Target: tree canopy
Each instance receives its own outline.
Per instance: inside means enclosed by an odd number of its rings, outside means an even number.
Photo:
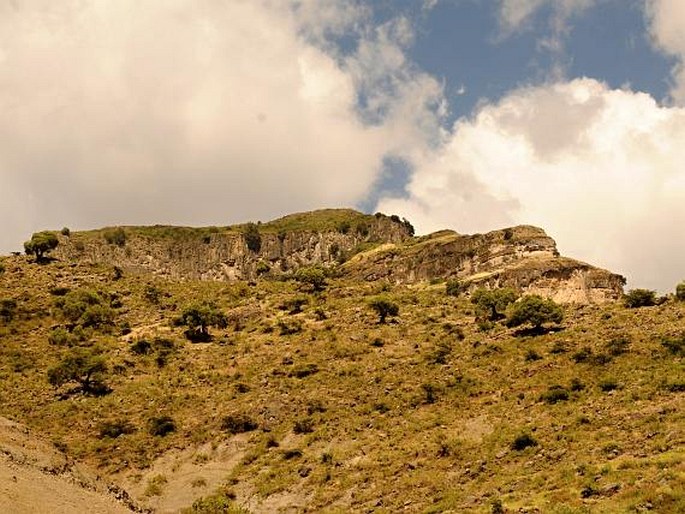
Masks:
[[[36,261],[40,261],[44,259],[46,254],[57,247],[59,243],[58,239],[55,233],[50,231],[44,231],[42,232],[38,232],[33,234],[30,240],[24,243],[24,250],[27,255],[35,255]]]
[[[550,299],[545,299],[537,295],[529,295],[522,298],[511,305],[508,311],[507,325],[511,327],[515,327],[527,324],[531,325],[534,330],[540,330],[544,323],[553,323],[560,324],[563,318],[563,312],[560,306]]]

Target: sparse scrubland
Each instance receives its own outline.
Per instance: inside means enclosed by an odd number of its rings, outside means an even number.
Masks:
[[[0,414],[28,426],[71,456],[121,484],[142,504],[168,511],[201,512],[278,512],[282,507],[304,512],[539,512],[562,513],[685,512],[685,304],[682,292],[656,306],[629,308],[621,302],[562,306],[512,292],[467,294],[457,281],[402,285],[354,280],[318,269],[242,282],[176,281],[126,270],[115,273],[111,265],[58,261],[42,264],[21,255],[3,259],[0,278]],[[122,238],[112,233],[113,245]]]

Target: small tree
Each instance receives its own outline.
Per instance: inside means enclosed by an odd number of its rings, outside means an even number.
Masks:
[[[53,232],[47,231],[34,233],[29,241],[24,242],[24,250],[27,255],[35,255],[37,262],[44,260],[45,255],[57,247],[59,243],[57,236]]]
[[[472,293],[471,302],[476,305],[480,315],[490,321],[495,321],[504,318],[506,309],[509,305],[517,300],[518,296],[517,292],[510,288],[487,289],[481,288]]]
[[[76,382],[85,394],[100,394],[107,391],[108,389],[103,380],[107,367],[105,358],[96,350],[92,349],[76,348],[72,348],[58,364],[48,370],[48,380],[50,384],[58,388],[65,384],[72,382]]]
[[[260,233],[258,227],[255,223],[250,222],[246,224],[243,234],[247,248],[252,252],[257,253],[260,251],[262,242]]]
[[[525,296],[510,306],[508,314],[507,326],[514,327],[520,326],[526,324],[530,324],[535,331],[540,331],[544,323],[553,323],[560,324],[563,318],[563,312],[560,306],[550,299],[544,299],[537,295],[531,295]]]
[[[384,324],[388,316],[393,317],[399,315],[399,307],[396,303],[392,302],[389,298],[380,296],[371,300],[368,305],[378,314],[379,318],[379,323]]]
[[[635,308],[656,305],[657,301],[656,296],[656,292],[651,290],[643,289],[631,289],[624,297],[624,303],[627,308]]]
[[[681,282],[681,283],[677,285],[675,295],[677,299],[681,301],[685,301],[685,282]]]
[[[185,333],[187,338],[193,341],[207,341],[211,339],[209,332],[209,327],[214,326],[218,328],[225,328],[228,324],[228,320],[225,314],[219,310],[214,304],[205,302],[192,305],[185,309],[182,314],[179,322],[189,328]]]
[[[127,238],[126,233],[122,227],[116,227],[118,228],[108,230],[104,232],[103,236],[105,240],[108,244],[115,245],[121,247],[125,246]]]
[[[300,268],[295,275],[295,280],[302,284],[307,286],[314,292],[320,292],[324,290],[327,284],[325,271],[319,267],[311,267],[307,268]]]

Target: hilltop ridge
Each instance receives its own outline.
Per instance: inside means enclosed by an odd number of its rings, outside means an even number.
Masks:
[[[462,235],[449,229],[416,238],[410,223],[396,216],[368,215],[349,209],[325,209],[288,215],[266,223],[197,228],[164,226],[138,227],[113,227],[61,236],[59,248],[53,253],[58,259],[95,263],[107,263],[168,278],[229,281],[252,280],[262,275],[272,276],[310,266],[332,267],[339,265],[341,273],[366,281],[386,280],[396,284],[406,284],[455,278],[462,280],[467,288],[509,286],[564,302],[587,303],[617,300],[622,294],[625,281],[621,276],[576,260],[559,256],[555,242],[542,229],[530,226],[517,226],[482,234]]]

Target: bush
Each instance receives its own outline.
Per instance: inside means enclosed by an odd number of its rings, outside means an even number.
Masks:
[[[59,346],[69,347],[74,346],[77,341],[77,338],[69,332],[63,328],[56,328],[49,334],[48,339],[49,344]]]
[[[119,227],[117,228],[108,230],[104,232],[103,236],[105,240],[108,244],[115,245],[121,247],[125,246],[127,238],[126,233],[123,228]]]
[[[0,319],[8,323],[12,321],[16,314],[17,308],[17,304],[16,300],[12,299],[0,299]]]
[[[674,338],[666,338],[661,341],[662,346],[671,354],[677,356],[685,356],[685,332],[679,336]]]
[[[675,295],[676,299],[680,301],[685,301],[685,282],[681,282],[681,283],[677,285]]]
[[[326,281],[326,274],[322,268],[318,267],[309,267],[307,268],[300,268],[295,275],[295,280],[304,285],[314,292],[319,292],[324,290],[327,284]]]
[[[624,303],[627,308],[636,308],[656,305],[657,301],[655,291],[644,289],[632,289],[624,297]]]
[[[304,418],[298,420],[294,423],[293,430],[294,434],[306,434],[314,432],[314,421],[310,418]]]
[[[243,233],[244,240],[247,247],[251,252],[257,253],[261,250],[262,241],[258,226],[254,223],[251,222],[246,224]]]
[[[263,261],[259,261],[256,266],[256,274],[259,276],[269,273],[271,269],[270,265],[267,263]]]
[[[169,416],[162,416],[160,417],[155,417],[150,419],[148,423],[148,431],[150,435],[163,437],[169,434],[174,432],[176,429],[176,425],[173,419]]]
[[[81,290],[71,291],[60,297],[55,300],[55,305],[61,312],[64,319],[74,324],[79,324],[85,327],[99,328],[105,326],[113,325],[115,316],[114,311],[106,304],[104,299],[97,293],[93,291],[83,289]]]
[[[59,243],[58,239],[54,232],[46,231],[34,233],[30,240],[24,243],[24,250],[27,255],[35,255],[37,263],[45,258],[45,255],[57,247]]]
[[[130,423],[122,420],[116,420],[114,421],[104,422],[99,425],[99,438],[116,438],[122,435],[127,435],[132,433],[136,430]]]
[[[484,318],[490,321],[496,321],[505,317],[504,312],[509,305],[517,300],[518,294],[513,289],[509,288],[488,289],[478,288],[471,296],[471,303],[475,304],[478,310],[479,318]]]
[[[551,323],[560,324],[563,318],[563,312],[560,306],[550,299],[545,299],[536,295],[529,296],[525,296],[515,303],[510,306],[508,311],[507,326],[512,327],[516,327],[524,324],[528,324],[532,326],[533,330],[539,331],[544,323]]]
[[[61,234],[69,238],[71,233],[69,228],[67,227],[63,227],[60,232],[61,232]]]
[[[48,370],[48,380],[51,385],[58,388],[65,384],[72,382],[76,382],[84,393],[89,394],[101,394],[107,392],[108,389],[103,380],[107,367],[105,358],[97,350],[93,349],[74,348],[70,350],[60,362]]]
[[[182,325],[186,325],[188,329],[185,334],[187,338],[193,341],[208,341],[212,338],[209,332],[209,327],[214,326],[221,329],[226,328],[228,324],[228,320],[225,314],[219,310],[212,302],[203,302],[194,304],[186,308],[178,321]]]
[[[631,343],[629,339],[625,337],[619,337],[609,341],[606,345],[606,347],[608,354],[615,357],[623,354],[627,353]]]
[[[1,276],[4,272],[5,274],[6,269],[5,265],[1,262],[0,263],[0,274]]]
[[[258,428],[258,424],[245,414],[239,413],[235,413],[225,416],[222,420],[221,425],[221,429],[230,433],[231,434],[235,434],[244,433],[256,430]]]
[[[388,298],[386,297],[380,296],[373,299],[369,302],[369,306],[378,314],[379,318],[379,323],[385,323],[387,317],[393,317],[399,315],[399,306]]]
[[[529,447],[533,447],[538,446],[539,443],[528,433],[523,433],[515,438],[511,445],[512,450],[520,451],[524,450]]]
[[[452,296],[456,297],[460,295],[464,290],[463,284],[457,279],[449,279],[446,283],[446,292],[447,296]]]
[[[569,395],[567,390],[563,386],[557,385],[553,385],[546,391],[540,395],[540,400],[546,403],[551,404],[555,404],[561,401],[565,401],[569,399]]]
[[[306,297],[296,297],[294,298],[290,298],[286,300],[278,307],[282,310],[287,310],[289,314],[293,315],[303,312],[303,307],[309,303],[309,299]]]

